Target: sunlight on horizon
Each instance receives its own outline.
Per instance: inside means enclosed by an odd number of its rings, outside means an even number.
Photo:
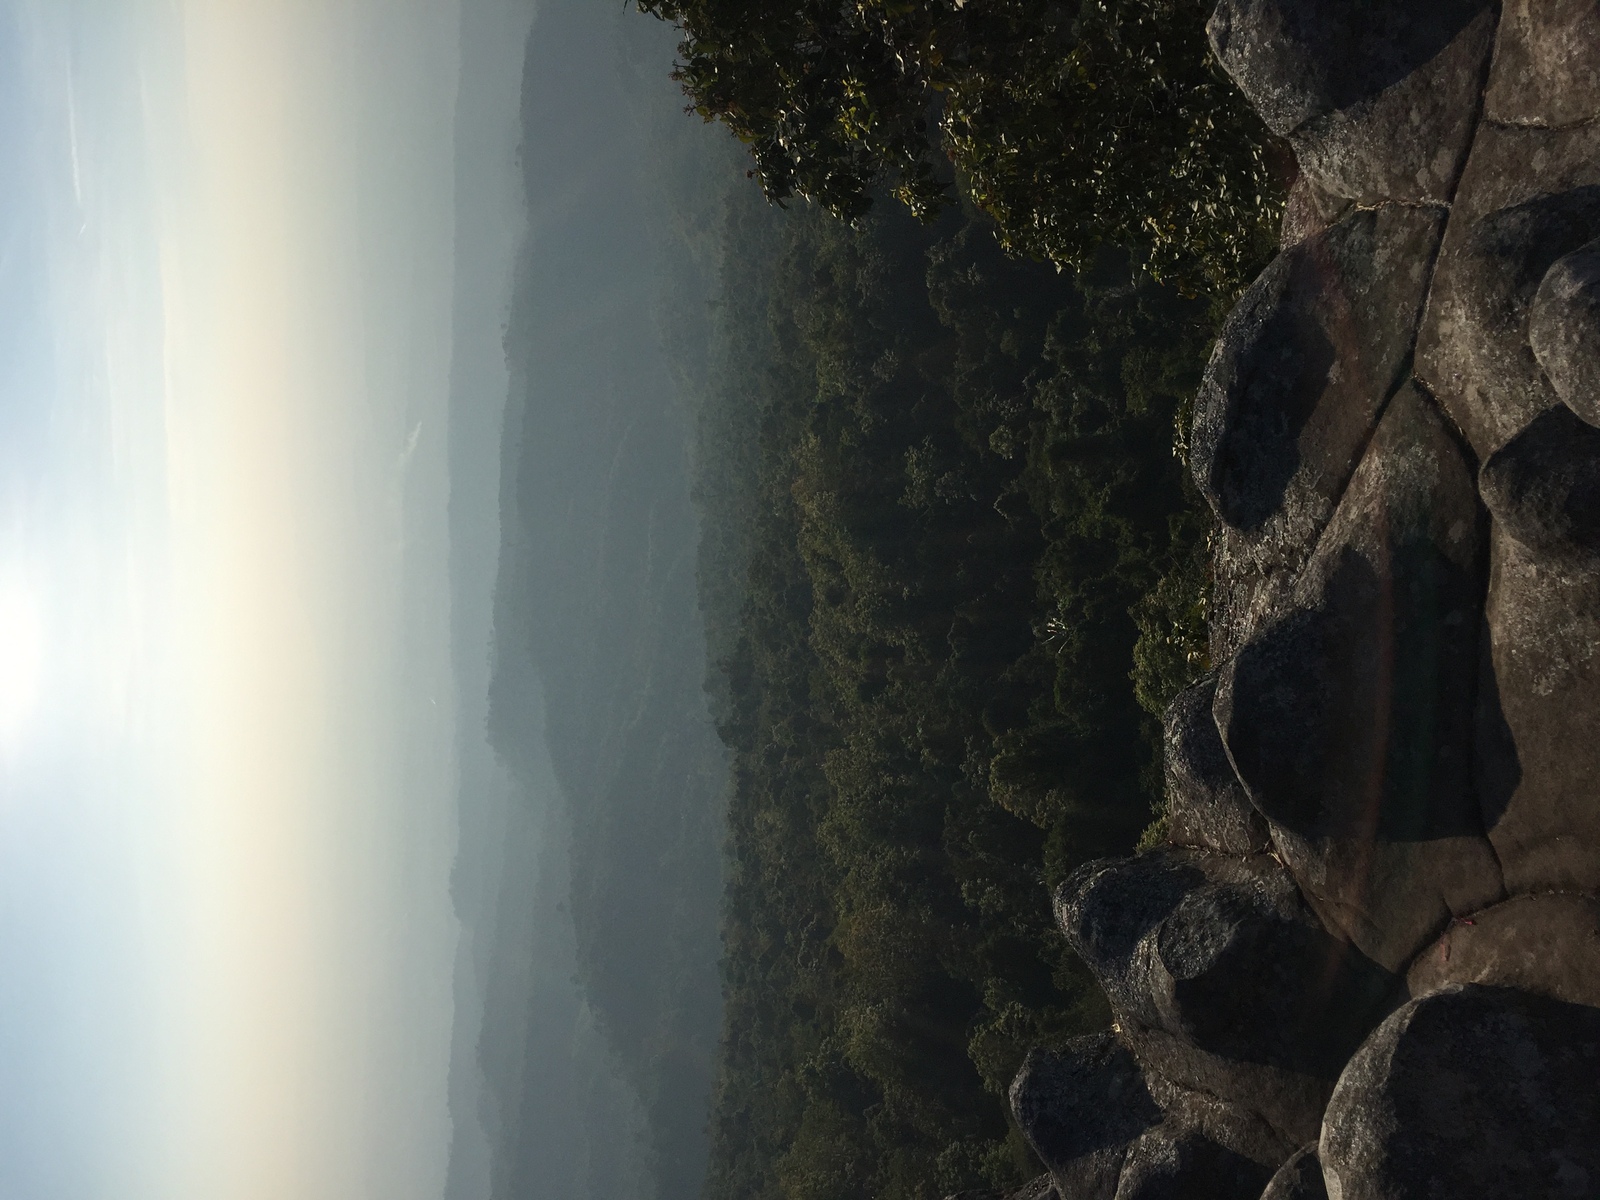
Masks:
[[[44,653],[44,624],[37,595],[25,583],[15,580],[0,581],[0,751],[11,752],[24,732],[27,723],[37,707]]]

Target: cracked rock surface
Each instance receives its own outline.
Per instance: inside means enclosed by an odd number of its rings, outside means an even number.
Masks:
[[[1190,462],[1219,523],[1211,616],[1212,674],[1176,698],[1163,724],[1171,842],[1132,858],[1086,863],[1053,897],[1061,931],[1101,983],[1117,1016],[1114,1031],[1030,1057],[1012,1090],[1013,1116],[1048,1168],[1056,1200],[1150,1197],[1377,1200],[1600,1196],[1600,381],[1600,5],[1593,0],[1220,0],[1208,27],[1218,61],[1297,156],[1301,172],[1284,219],[1283,250],[1227,318],[1197,401]]]

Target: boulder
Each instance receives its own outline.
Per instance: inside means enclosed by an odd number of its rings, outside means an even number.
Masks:
[[[1529,340],[1534,357],[1562,401],[1577,415],[1591,425],[1600,426],[1600,242],[1594,242],[1557,260],[1545,275],[1534,298],[1529,314]]]
[[[1285,137],[1320,115],[1352,106],[1398,84],[1439,56],[1468,25],[1492,6],[1485,0],[1435,0],[1425,5],[1396,0],[1354,5],[1347,0],[1220,0],[1206,28],[1216,58],[1274,132]]]
[[[1485,7],[1436,54],[1396,82],[1360,100],[1311,119],[1289,134],[1301,170],[1326,192],[1367,206],[1393,200],[1416,204],[1447,204],[1451,199],[1475,129],[1476,101],[1483,87],[1496,25],[1494,11]]]
[[[1600,889],[1600,769],[1600,583],[1600,572],[1575,569],[1566,561],[1526,548],[1497,520],[1491,532],[1491,570],[1486,615],[1488,636],[1479,691],[1474,783],[1487,832],[1502,865],[1506,888],[1511,894],[1557,890],[1590,891]]]
[[[1600,1010],[1501,988],[1454,986],[1406,1004],[1380,1026],[1347,1065],[1329,1104],[1319,1147],[1328,1193],[1342,1200],[1411,1200],[1416,1197],[1448,1197],[1452,1200],[1503,1200],[1507,1197],[1589,1198],[1600,1185]]]
[[[1568,407],[1557,405],[1540,415],[1490,457],[1479,474],[1482,499],[1499,529],[1537,560],[1573,571],[1600,570],[1600,429],[1581,421]]]
[[[1382,407],[1403,379],[1427,283],[1428,266],[1442,227],[1442,211],[1390,206],[1353,212],[1335,226],[1284,251],[1250,288],[1225,323],[1199,392],[1190,440],[1191,462],[1197,484],[1223,525],[1218,563],[1214,658],[1228,657],[1258,621],[1263,599],[1303,564],[1352,473]]]
[[[1198,1130],[1170,1121],[1147,1132],[1130,1148],[1115,1194],[1115,1200],[1237,1200],[1258,1195],[1271,1171],[1217,1144]]]
[[[1328,1195],[1315,1143],[1299,1150],[1278,1169],[1262,1194],[1261,1200],[1328,1200]]]
[[[1412,996],[1423,996],[1453,983],[1505,986],[1575,1004],[1600,1007],[1600,900],[1593,895],[1551,893],[1516,897],[1452,923],[1436,944],[1419,956],[1407,974],[1407,989]]]
[[[1449,428],[1426,397],[1407,385],[1389,406],[1337,511],[1294,590],[1291,605],[1221,668],[1214,709],[1230,758],[1256,809],[1268,818],[1275,848],[1323,919],[1384,969],[1399,972],[1453,915],[1469,913],[1503,897],[1500,878],[1471,789],[1475,683],[1483,583],[1481,518],[1471,471]]]
[[[1485,97],[1485,114],[1496,122],[1551,127],[1579,124],[1600,117],[1600,7],[1591,0],[1504,0],[1492,71]]]
[[[1163,1119],[1148,1090],[1135,1060],[1113,1036],[1108,1033],[1076,1038],[1061,1052],[1037,1048],[1030,1052],[1009,1091],[1012,1113],[1030,1146],[1047,1170],[1060,1196],[1077,1200],[1112,1200],[1129,1145]]]
[[[1600,234],[1600,123],[1570,130],[1514,129],[1482,124],[1457,191],[1416,345],[1416,373],[1465,434],[1481,461],[1559,398],[1540,370],[1530,343],[1530,307],[1551,265]]]
[[[1307,907],[1285,870],[1269,856],[1242,859],[1172,848],[1129,859],[1086,863],[1056,890],[1056,916],[1070,943],[1096,976],[1122,1020],[1126,1038],[1148,1071],[1189,1089],[1209,1093],[1258,1118],[1282,1135],[1281,1155],[1313,1134],[1330,1084],[1349,1054],[1386,1011],[1400,981],[1330,934]]]
[[[1165,784],[1170,824],[1169,839],[1174,844],[1208,848],[1222,853],[1244,856],[1263,853],[1270,849],[1265,822],[1251,805],[1226,753],[1212,713],[1216,679],[1208,678],[1180,693],[1167,708],[1163,723]]]

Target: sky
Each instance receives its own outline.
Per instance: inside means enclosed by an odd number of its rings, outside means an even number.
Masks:
[[[0,597],[0,1197],[190,1200],[401,1200],[442,1194],[451,1126],[447,1092],[457,931],[449,900],[458,695],[450,658],[448,403],[460,293],[503,294],[492,254],[458,276],[455,102],[464,73],[461,3],[488,5],[514,21],[512,0],[0,0]],[[514,197],[473,199],[509,230]],[[470,353],[494,354],[494,337],[475,336]]]

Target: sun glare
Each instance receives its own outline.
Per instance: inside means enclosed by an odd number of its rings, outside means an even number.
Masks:
[[[0,742],[8,744],[16,739],[34,708],[38,694],[43,653],[43,624],[39,607],[34,597],[21,588],[0,588]]]

